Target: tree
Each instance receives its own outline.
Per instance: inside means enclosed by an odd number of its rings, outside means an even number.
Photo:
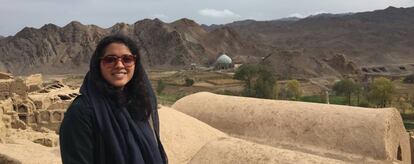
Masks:
[[[348,102],[348,105],[351,105],[351,100],[352,94],[357,94],[358,96],[358,102],[359,100],[359,95],[361,91],[361,87],[353,81],[349,79],[343,79],[345,80],[341,80],[335,83],[332,89],[336,94],[337,95],[345,96]],[[356,103],[359,104],[359,103],[360,102]]]
[[[192,86],[194,84],[194,80],[189,78],[185,78],[185,86]]]
[[[360,98],[363,93],[364,89],[363,91],[363,86],[359,83],[355,83],[355,88],[354,92],[355,91],[354,93],[357,97],[357,105],[360,105]],[[364,105],[366,104],[361,104]]]
[[[401,97],[399,98],[398,98],[396,102],[393,103],[393,107],[395,107],[403,114],[407,112],[408,111],[412,110],[413,107],[411,103],[408,102],[405,98]]]
[[[243,64],[237,69],[234,75],[234,79],[245,81],[245,87],[244,94],[248,96],[252,95],[253,85],[252,87],[253,80],[257,79],[259,67],[258,65],[250,64]]]
[[[242,95],[245,96],[263,98],[273,98],[274,96],[274,89],[273,89],[275,81],[276,81],[274,76],[268,68],[264,66],[256,64],[244,64],[237,69],[235,73],[234,78],[235,79],[241,80],[245,82],[245,87]]]
[[[273,97],[271,98],[275,99],[278,99],[279,97],[280,89],[278,84],[275,80],[275,82],[273,86]]]
[[[370,90],[368,94],[368,97],[370,101],[376,104],[380,107],[386,107],[386,105],[390,103],[395,92],[395,89],[392,83],[389,79],[382,77],[374,79],[374,81],[370,84],[369,88]]]
[[[162,91],[165,89],[166,85],[163,81],[163,79],[162,81],[161,79],[157,81],[157,86],[156,91],[158,94],[162,94]]]
[[[413,74],[406,76],[403,81],[405,83],[414,83],[414,74]]]
[[[288,98],[293,100],[297,100],[301,97],[302,93],[300,86],[300,84],[298,80],[289,80],[288,82],[287,80],[286,86],[287,96]]]
[[[255,86],[254,84],[255,97],[262,98],[270,98],[270,99],[274,98],[274,88],[273,88],[276,81],[274,77],[271,72],[266,69],[260,69],[259,72],[259,76],[256,81]]]

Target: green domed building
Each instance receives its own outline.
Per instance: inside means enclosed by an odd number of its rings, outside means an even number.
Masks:
[[[234,67],[232,59],[227,55],[225,53],[221,53],[221,54],[217,59],[214,65],[214,68],[217,69],[227,69],[232,68]]]

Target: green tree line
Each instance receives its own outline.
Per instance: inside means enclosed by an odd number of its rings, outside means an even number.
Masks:
[[[302,92],[299,80],[289,80],[283,83],[284,85],[279,84],[275,75],[265,66],[257,64],[244,64],[237,69],[233,78],[244,81],[245,85],[242,96],[272,99],[278,99],[301,100]],[[348,105],[354,105],[368,107],[385,107],[390,106],[396,92],[393,83],[388,78],[381,77],[375,78],[372,82],[364,84],[364,85],[352,79],[344,79],[337,82],[332,86],[331,95],[342,96],[345,98]],[[411,76],[404,81],[406,82],[411,82]]]

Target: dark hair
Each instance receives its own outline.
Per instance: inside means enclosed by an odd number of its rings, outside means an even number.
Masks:
[[[104,38],[99,42],[91,59],[90,68],[90,72],[95,84],[96,89],[103,94],[108,96],[112,99],[116,100],[119,105],[125,105],[131,114],[133,118],[140,120],[148,119],[152,109],[150,96],[151,96],[152,89],[145,71],[141,63],[139,51],[137,45],[133,40],[126,36],[119,34],[114,34],[116,35],[111,35]],[[106,47],[112,43],[120,43],[126,45],[129,49],[132,55],[136,56],[136,62],[135,67],[134,74],[131,80],[125,86],[122,91],[116,88],[110,84],[102,77],[100,67],[100,58],[104,55]]]

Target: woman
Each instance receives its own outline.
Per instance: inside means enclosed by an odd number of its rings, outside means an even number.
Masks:
[[[150,164],[167,163],[167,158],[159,137],[159,126],[156,99],[147,76],[142,66],[137,46],[132,40],[125,36],[121,35],[112,35],[104,38],[99,42],[90,62],[90,70],[86,75],[80,90],[81,95],[74,100],[68,109],[62,122],[60,130],[60,139],[62,163],[95,163],[122,164],[126,163],[137,164]]]

